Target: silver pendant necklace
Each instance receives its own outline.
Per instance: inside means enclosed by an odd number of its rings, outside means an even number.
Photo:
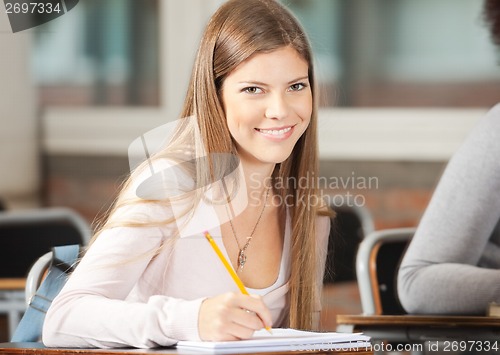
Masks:
[[[237,271],[240,272],[242,271],[246,263],[247,259],[246,251],[249,246],[255,232],[263,215],[267,202],[268,197],[269,195],[270,187],[266,190],[266,195],[264,200],[264,204],[256,223],[249,237],[247,237],[246,242],[242,248],[240,246],[235,230],[234,226],[231,219],[229,221],[232,231],[233,235],[235,239],[239,250],[238,257],[237,261],[238,265]]]

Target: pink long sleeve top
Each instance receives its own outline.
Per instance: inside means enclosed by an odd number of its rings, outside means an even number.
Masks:
[[[167,228],[142,228],[116,227],[104,231],[89,249],[59,295],[54,300],[46,316],[43,331],[42,341],[48,347],[152,347],[173,345],[179,340],[198,340],[198,315],[201,303],[206,298],[230,291],[238,292],[238,288],[202,234],[177,239],[173,244],[167,240],[172,231]],[[250,293],[261,295],[272,313],[273,327],[287,326],[288,312],[288,283],[290,272],[290,220],[287,216],[279,276],[273,285],[265,289],[249,289]],[[319,265],[325,264],[330,222],[327,217],[318,217],[317,224]],[[223,252],[227,256],[218,227],[209,231]],[[158,206],[141,207],[143,213],[154,214]],[[317,277],[320,286],[324,269],[320,268]],[[317,312],[321,308],[319,296],[316,302]],[[160,246],[164,246],[159,254],[154,253]]]

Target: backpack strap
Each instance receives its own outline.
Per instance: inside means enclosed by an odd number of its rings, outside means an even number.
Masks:
[[[24,315],[14,333],[11,342],[36,342],[40,341],[45,315],[50,306],[52,301],[57,295],[63,287],[66,282],[69,275],[73,270],[78,259],[80,246],[76,244],[72,245],[53,247],[53,258],[47,275],[35,294],[31,299]]]

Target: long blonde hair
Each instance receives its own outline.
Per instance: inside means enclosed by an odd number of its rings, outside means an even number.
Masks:
[[[275,181],[301,181],[318,175],[317,128],[317,98],[311,49],[305,33],[298,21],[286,8],[274,0],[229,0],[221,6],[211,18],[201,40],[194,65],[181,117],[196,117],[203,148],[208,154],[219,153],[237,153],[228,128],[221,98],[221,88],[226,77],[240,64],[255,54],[269,52],[287,46],[293,47],[308,64],[308,73],[314,102],[310,124],[295,146],[290,156],[283,162],[277,165],[273,174]],[[282,196],[282,201],[288,201],[291,223],[292,236],[290,294],[290,326],[295,328],[310,329],[313,325],[312,315],[317,297],[318,281],[317,248],[315,222],[321,208],[320,203],[309,203],[319,201],[316,183],[310,183],[297,189],[293,184],[275,184],[274,192]],[[208,170],[206,165],[197,164],[194,175],[198,186],[202,186],[208,181],[214,181],[233,169],[233,160],[222,159],[216,163],[210,162]],[[290,207],[290,200],[294,201]]]
[[[285,46],[292,46],[308,64],[308,73],[314,102],[311,120],[308,128],[296,144],[290,157],[276,167],[274,176],[282,181],[308,179],[318,174],[317,125],[317,99],[311,48],[306,35],[298,21],[284,6],[273,0],[229,0],[213,15],[207,26],[199,47],[183,111],[184,116],[195,115],[198,119],[200,130],[208,152],[233,152],[234,146],[227,125],[221,98],[221,87],[226,77],[240,64],[256,53],[269,52]],[[296,189],[291,183],[274,190],[281,195],[283,202],[291,196],[295,202],[290,211],[292,226],[292,258],[290,289],[290,327],[308,329],[312,327],[312,316],[317,289],[317,279],[316,236],[315,223],[319,208],[318,204],[311,204],[318,192],[315,184],[311,182],[305,188]]]

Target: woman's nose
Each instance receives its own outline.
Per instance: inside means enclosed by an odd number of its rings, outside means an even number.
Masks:
[[[285,96],[281,94],[275,94],[269,97],[269,101],[268,99],[265,115],[266,118],[281,120],[287,117],[289,113],[289,105]]]

